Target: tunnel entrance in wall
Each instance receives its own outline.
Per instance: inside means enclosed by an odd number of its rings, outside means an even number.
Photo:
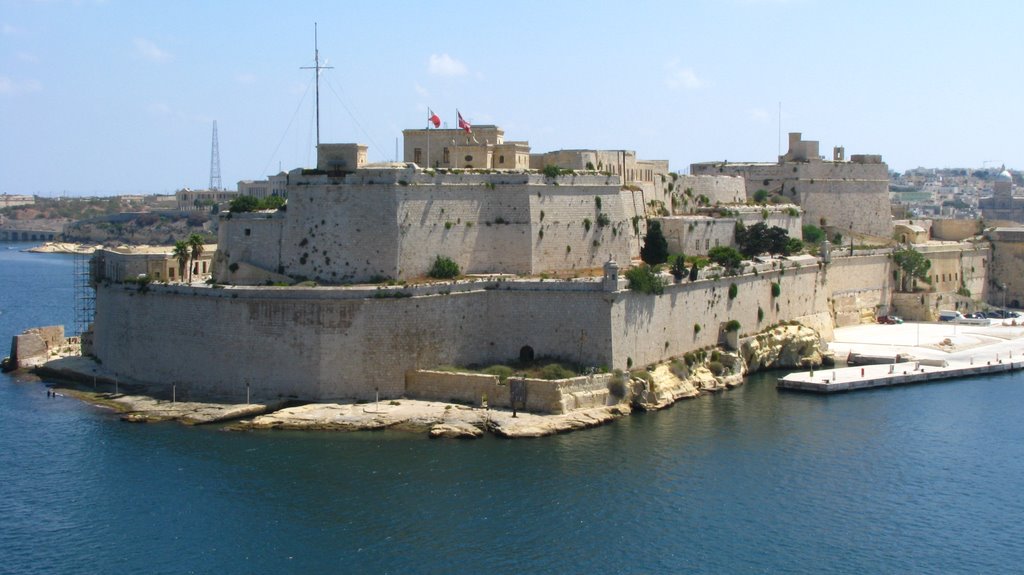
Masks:
[[[519,356],[519,360],[524,363],[534,361],[534,349],[530,346],[524,346],[520,349]]]

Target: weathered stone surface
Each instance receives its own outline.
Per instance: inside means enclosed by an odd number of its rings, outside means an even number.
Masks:
[[[823,362],[823,355],[826,351],[826,345],[818,333],[811,329],[801,325],[783,325],[741,341],[740,351],[748,372],[752,373],[762,369],[796,367],[811,365],[820,366]]]
[[[475,426],[464,423],[438,423],[430,428],[429,435],[432,438],[477,438],[483,436],[483,431]]]

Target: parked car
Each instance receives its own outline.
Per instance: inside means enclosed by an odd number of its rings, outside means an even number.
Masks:
[[[891,315],[885,315],[883,316],[878,316],[876,321],[880,324],[903,324],[903,319],[897,316]]]
[[[1023,316],[1020,312],[1008,310],[1004,310],[1004,317],[1007,318],[1019,318]]]
[[[986,318],[1001,319],[1005,318],[1003,310],[992,310],[985,313]]]
[[[973,319],[985,319],[986,317],[985,313],[983,312],[971,312],[973,313],[968,313],[965,317]]]
[[[960,319],[964,319],[964,317],[959,311],[949,310],[943,310],[939,312],[938,321],[951,321]]]

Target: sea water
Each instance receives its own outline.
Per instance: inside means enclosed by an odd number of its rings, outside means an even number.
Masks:
[[[1011,374],[824,397],[776,391],[773,374],[753,377],[742,388],[678,403],[665,411],[628,417],[596,429],[531,440],[435,440],[399,432],[225,432],[216,427],[123,423],[108,411],[64,397],[48,398],[44,381],[0,377],[0,573],[529,573],[1018,573],[1024,564],[1024,375]],[[74,323],[74,297],[71,256],[21,253],[24,244],[0,244],[0,344],[27,326]]]

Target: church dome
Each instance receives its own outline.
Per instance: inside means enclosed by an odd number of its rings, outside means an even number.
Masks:
[[[1008,170],[1004,169],[996,176],[997,180],[1003,181],[1012,182],[1012,176]]]

